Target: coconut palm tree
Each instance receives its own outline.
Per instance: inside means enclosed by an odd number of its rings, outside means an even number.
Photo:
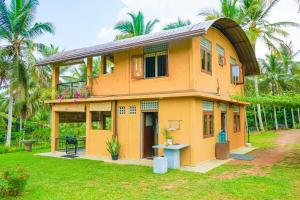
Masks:
[[[114,29],[122,33],[118,35],[117,35],[115,39],[116,40],[118,40],[133,37],[141,35],[149,34],[153,30],[154,26],[160,21],[157,19],[151,20],[146,23],[145,22],[144,16],[142,12],[140,11],[136,14],[131,12],[127,14],[130,16],[131,20],[119,21],[114,27]]]
[[[233,0],[221,0],[221,7],[220,11],[213,11],[201,12],[198,14],[206,16],[206,19],[211,19],[221,17],[227,17],[233,19],[239,23],[246,33],[254,50],[256,46],[258,39],[262,39],[267,46],[273,51],[277,51],[275,43],[282,42],[281,37],[285,37],[288,36],[288,32],[283,28],[290,27],[298,27],[299,25],[293,22],[282,22],[270,23],[267,18],[272,10],[280,0],[272,0],[268,1],[262,0],[245,0],[241,1]],[[262,119],[261,108],[260,104],[257,104],[257,111],[260,128],[263,132],[264,128]],[[253,80],[255,87],[255,92],[256,96],[259,96],[258,77],[254,75]]]
[[[220,6],[221,4],[220,10],[210,9],[204,8],[206,9],[202,9],[198,15],[203,16],[204,16],[206,20],[210,20],[217,19],[222,17],[226,17],[234,20],[239,23],[242,19],[242,17],[239,6],[239,1],[237,0],[220,0]]]
[[[177,21],[166,25],[163,29],[164,30],[168,30],[177,28],[189,25],[191,24],[191,21],[189,20],[184,21],[179,18],[178,19]]]
[[[11,133],[14,98],[17,96],[20,101],[22,98],[25,103],[28,96],[28,80],[32,55],[32,53],[37,45],[33,40],[44,33],[53,33],[54,29],[52,23],[34,23],[34,18],[38,4],[39,4],[38,0],[11,0],[9,7],[4,1],[0,1],[0,40],[3,40],[7,45],[3,47],[10,59],[11,64],[8,73],[8,88],[9,92],[8,119],[7,134],[6,145],[10,146],[11,140]]]

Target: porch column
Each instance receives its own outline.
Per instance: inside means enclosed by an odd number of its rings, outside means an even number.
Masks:
[[[92,87],[92,69],[93,61],[93,57],[88,57],[87,60],[87,87],[90,88]]]
[[[51,152],[54,153],[56,152],[58,145],[57,140],[59,133],[59,113],[54,111],[53,105],[51,108]]]
[[[90,110],[90,106],[88,103],[86,106],[86,146],[85,148],[87,156],[89,153],[89,139],[91,127],[92,120],[92,116]]]
[[[52,65],[52,84],[51,82],[52,90],[52,94],[51,96],[52,100],[56,99],[57,87],[58,82],[59,84],[59,67],[56,65]]]
[[[114,136],[118,136],[117,129],[117,101],[113,101],[112,104],[112,110],[111,108],[112,116],[112,128],[113,134]]]

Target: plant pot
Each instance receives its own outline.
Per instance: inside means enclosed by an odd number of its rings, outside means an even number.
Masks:
[[[36,142],[33,140],[26,140],[22,141],[23,145],[24,143],[25,151],[30,152],[32,151],[32,145]]]
[[[229,142],[225,143],[216,143],[215,148],[215,153],[216,159],[221,160],[225,160],[229,158],[229,154],[230,148]]]
[[[112,155],[112,160],[118,160],[118,155]]]
[[[167,139],[167,143],[168,145],[172,145],[173,143],[173,139]]]

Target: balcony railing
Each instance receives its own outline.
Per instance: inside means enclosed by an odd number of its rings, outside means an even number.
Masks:
[[[57,98],[60,99],[65,99],[82,98],[86,98],[91,96],[91,89],[86,85],[86,81],[79,81],[77,82],[61,83],[57,85]]]

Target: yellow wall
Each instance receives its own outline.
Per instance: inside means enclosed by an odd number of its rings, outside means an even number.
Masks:
[[[188,39],[169,42],[168,66],[169,70],[169,77],[155,78],[140,80],[131,79],[130,57],[136,55],[142,55],[142,48],[115,53],[115,67],[112,74],[105,74],[93,79],[93,87],[92,94],[95,96],[137,94],[142,93],[151,93],[186,90],[194,89],[210,93],[216,93],[219,85],[220,89],[220,95],[228,97],[229,95],[243,92],[243,85],[236,86],[231,84],[230,65],[230,56],[238,60],[237,54],[229,41],[217,29],[210,29],[205,37],[212,42],[212,75],[201,72],[200,59],[200,37],[196,37]],[[203,99],[194,97],[186,97],[182,98],[167,98],[159,99],[159,110],[158,114],[159,130],[159,143],[161,144],[165,142],[161,132],[162,128],[168,128],[169,124],[169,120],[181,120],[180,124],[181,128],[171,133],[173,135],[175,143],[183,143],[190,144],[190,147],[182,151],[182,159],[181,161],[183,165],[194,165],[201,162],[215,158],[215,144],[217,140],[217,135],[220,131],[221,123],[221,111],[220,102],[214,102],[214,127],[215,133],[214,137],[208,138],[203,138],[202,105]],[[117,107],[126,106],[126,115],[120,115],[117,112],[117,133],[121,146],[120,157],[126,159],[141,159],[141,151],[142,119],[140,100],[126,100],[117,102]],[[106,149],[106,141],[113,135],[113,130],[108,131],[100,130],[91,130],[89,107],[89,103],[86,103],[87,121],[87,155],[93,155],[110,156]],[[245,137],[245,109],[241,106],[241,133],[233,133],[233,106],[228,105],[227,116],[227,125],[231,149],[236,149],[244,145]],[[222,67],[218,65],[218,60],[216,52],[216,44],[220,45],[225,49],[226,65]],[[57,125],[57,117],[55,110],[57,108],[52,107],[52,114],[55,119],[52,123],[52,129],[56,129]],[[135,105],[137,113],[134,115],[129,115],[129,106]],[[56,132],[52,130],[52,136],[57,136]]]
[[[137,80],[131,78],[131,71],[130,60],[131,56],[142,55],[144,50],[140,48],[114,53],[115,65],[114,71],[110,74],[102,74],[98,77],[93,79],[93,96],[134,94],[145,93],[171,91],[176,91],[196,89],[206,92],[215,93],[219,85],[220,89],[220,94],[227,97],[231,94],[241,93],[243,90],[243,86],[239,85],[235,86],[231,82],[230,56],[238,61],[238,57],[232,45],[226,37],[219,31],[217,29],[211,28],[204,37],[212,42],[212,75],[201,72],[200,57],[200,37],[196,37],[169,42],[168,62],[169,76],[165,77]],[[218,64],[218,57],[216,51],[216,46],[217,44],[221,45],[225,50],[226,65],[222,67]]]

